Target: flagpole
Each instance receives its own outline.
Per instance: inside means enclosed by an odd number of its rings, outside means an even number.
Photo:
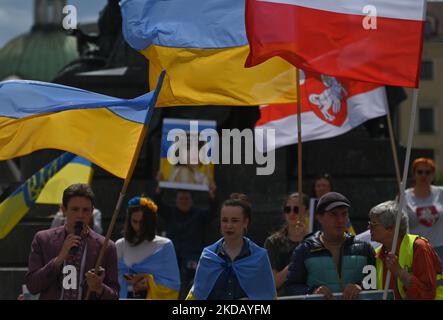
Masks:
[[[119,213],[120,209],[131,179],[144,141],[147,133],[147,126],[152,116],[154,110],[155,102],[153,106],[148,106],[149,109],[146,116],[144,125],[141,131],[129,169],[122,188],[120,192],[118,200],[112,216],[111,222],[108,228],[104,242],[102,247],[99,253],[94,269],[95,274],[98,274],[101,263],[104,256],[105,251],[107,247]],[[164,70],[160,75],[154,95],[152,99],[156,100],[155,97],[159,94],[163,81],[165,74]],[[91,292],[88,286],[88,290],[86,295],[85,300],[89,300]]]
[[[413,97],[412,106],[408,136],[407,146],[405,159],[403,171],[403,179],[400,185],[400,189],[398,209],[396,220],[395,230],[393,239],[392,243],[391,252],[395,254],[396,250],[399,233],[400,223],[402,215],[405,205],[405,187],[406,187],[408,171],[409,167],[413,136],[416,118],[416,114],[418,102],[418,80],[417,84],[417,88],[413,88]],[[383,295],[383,300],[387,300],[387,296],[391,277],[391,272],[388,270],[387,272]],[[427,4],[425,0],[422,13],[424,22],[426,19],[426,6]],[[420,60],[422,55],[422,50],[420,53]]]
[[[16,182],[20,182],[21,180],[21,176],[22,176],[20,171],[17,166],[14,162],[14,161],[10,159],[6,161],[7,165],[9,168]]]
[[[397,152],[397,149],[395,145],[395,139],[393,131],[392,123],[390,113],[389,107],[386,103],[386,113],[388,128],[390,139],[391,148],[394,162],[396,176],[398,187],[398,192],[400,192],[401,188],[401,179],[400,170]]]
[[[405,205],[405,188],[407,180],[408,171],[410,160],[414,128],[418,99],[418,88],[413,88],[413,101],[411,113],[409,129],[408,136],[407,147],[405,161],[403,171],[403,179],[400,186],[400,198],[398,207],[398,211],[396,219],[395,230],[393,239],[392,243],[392,247],[390,252],[395,254],[397,245],[398,238],[399,234],[400,222]],[[383,296],[383,300],[386,300],[388,292],[390,282],[391,272],[388,270],[387,272]]]
[[[303,207],[303,203],[302,180],[302,149],[301,126],[301,112],[300,89],[300,70],[296,67],[296,72],[297,94],[297,122],[298,144],[298,192],[299,194],[298,201],[300,213]],[[303,214],[303,220],[301,221],[304,225],[305,219]]]
[[[112,216],[111,222],[108,228],[104,242],[98,257],[96,261],[95,268],[95,274],[98,274],[99,270],[105,251],[107,247],[113,230],[124,198],[136,164],[137,162],[140,150],[145,138],[147,130],[147,126],[143,126],[136,148],[130,167],[127,177],[125,178],[123,186],[120,192],[118,200]],[[89,287],[85,299],[89,301],[90,293]]]

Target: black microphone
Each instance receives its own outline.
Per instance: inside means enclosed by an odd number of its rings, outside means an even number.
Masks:
[[[74,228],[74,232],[76,236],[80,236],[83,228],[83,222],[81,221],[77,221],[75,224]],[[72,247],[70,250],[70,254],[75,255],[79,247]]]

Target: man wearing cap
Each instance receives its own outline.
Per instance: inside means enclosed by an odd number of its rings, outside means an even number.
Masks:
[[[354,236],[346,233],[350,202],[345,196],[336,192],[329,192],[321,197],[316,208],[316,217],[321,226],[321,230],[307,236],[294,251],[292,256],[286,283],[286,290],[291,295],[320,294],[324,295],[326,299],[334,299],[333,293],[343,292],[343,299],[356,299],[362,289],[361,284],[364,277],[363,268],[367,265],[375,265],[375,253],[369,243],[355,240]]]

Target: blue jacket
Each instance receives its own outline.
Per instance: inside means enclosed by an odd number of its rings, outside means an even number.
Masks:
[[[362,269],[366,265],[375,265],[375,252],[369,243],[364,242],[354,239],[354,236],[347,234],[341,249],[341,253],[338,268],[336,265],[329,250],[325,248],[320,239],[321,231],[315,233],[307,236],[294,251],[290,261],[289,271],[286,283],[286,290],[289,295],[300,295],[311,294],[314,290],[320,286],[326,286],[334,292],[341,292],[349,283],[360,284],[365,276]]]

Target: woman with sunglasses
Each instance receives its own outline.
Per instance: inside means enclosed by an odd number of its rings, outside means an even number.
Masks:
[[[443,187],[432,185],[436,167],[434,160],[427,158],[418,158],[413,162],[412,169],[414,180],[414,186],[406,190],[405,195],[407,206],[407,211],[409,218],[410,233],[419,235],[428,239],[443,261]]]
[[[308,204],[308,200],[307,196],[303,195],[303,206],[300,211],[299,204],[299,193],[293,193],[288,196],[283,204],[284,222],[280,229],[265,240],[264,246],[268,251],[269,258],[274,276],[275,284],[279,296],[283,296],[286,295],[285,289],[283,285],[287,277],[288,271],[288,267],[292,253],[297,246],[303,239],[306,233],[307,220],[306,209]]]

